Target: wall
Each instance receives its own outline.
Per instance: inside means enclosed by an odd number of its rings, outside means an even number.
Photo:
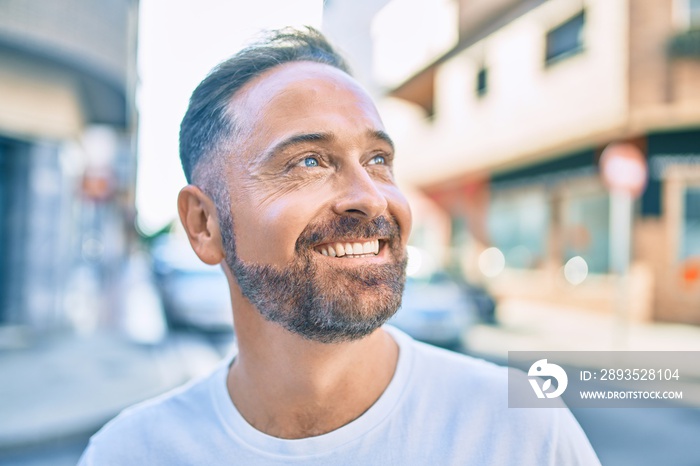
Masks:
[[[687,25],[680,5],[683,0],[636,0],[629,3],[630,24],[629,35],[630,48],[629,55],[629,67],[630,130],[639,133],[646,132],[652,129],[669,128],[700,123],[700,74],[700,57],[690,58],[669,57],[668,43],[675,34],[684,32]]]
[[[488,171],[554,155],[608,140],[612,134],[623,130],[628,115],[627,86],[627,18],[626,1],[591,0],[584,2],[586,9],[585,48],[582,53],[548,66],[544,64],[545,38],[547,31],[580,12],[582,1],[552,0],[531,11],[495,33],[465,50],[439,67],[436,79],[436,117],[406,145],[415,149],[410,153],[413,170],[407,177],[420,186],[452,178],[457,173]],[[477,71],[482,64],[489,69],[489,82],[487,94],[479,98],[475,92]]]

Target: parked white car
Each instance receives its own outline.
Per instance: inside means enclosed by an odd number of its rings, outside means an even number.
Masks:
[[[408,276],[403,296],[401,309],[387,322],[405,332],[414,338],[428,343],[453,349],[462,349],[464,345],[463,336],[469,327],[475,320],[476,310],[473,302],[463,288],[445,274],[434,274],[426,278],[418,279]]]
[[[228,331],[232,329],[233,321],[228,283],[225,275],[220,266],[211,266],[201,262],[186,241],[165,237],[157,242],[152,249],[154,269],[169,325],[208,331]]]

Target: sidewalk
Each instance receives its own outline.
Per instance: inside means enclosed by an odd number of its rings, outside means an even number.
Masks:
[[[590,310],[556,307],[540,303],[516,300],[500,302],[498,313],[498,325],[477,325],[471,328],[465,336],[466,346],[470,354],[504,364],[508,359],[508,351],[566,351],[571,353],[557,354],[557,362],[593,370],[600,369],[602,355],[595,353],[601,351],[645,351],[654,352],[651,359],[663,365],[673,361],[673,367],[681,371],[682,381],[674,387],[684,390],[684,401],[700,408],[700,359],[659,354],[668,351],[700,351],[700,326],[663,323],[639,323],[625,322],[617,316],[600,314]],[[647,359],[648,364],[655,364]]]
[[[91,329],[74,333],[67,331],[39,338],[27,329],[0,327],[0,453],[51,442],[89,436],[126,407],[160,394],[208,371],[220,361],[222,355],[204,340],[168,332],[162,305],[153,281],[148,263],[143,255],[133,256],[123,277],[123,308],[116,323],[107,329]]]
[[[561,307],[521,300],[505,300],[499,304],[498,313],[499,326],[477,325],[470,330],[465,337],[470,352],[479,353],[507,359],[507,351],[700,351],[700,326],[662,323],[626,323],[613,315],[598,314],[595,311]]]
[[[25,348],[0,350],[0,447],[0,451],[80,435],[89,435],[127,406],[163,392],[184,382],[188,377],[177,352],[165,347],[138,345],[116,335],[97,335],[82,337],[66,335],[53,337]]]

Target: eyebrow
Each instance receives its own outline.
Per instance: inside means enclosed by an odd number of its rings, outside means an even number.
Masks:
[[[291,136],[277,143],[264,154],[262,159],[267,160],[273,158],[278,154],[290,147],[296,145],[311,142],[331,142],[337,138],[333,133],[303,133]],[[392,140],[384,130],[367,130],[367,136],[371,139],[382,141],[388,144],[394,152],[395,146]]]
[[[385,131],[381,130],[369,130],[368,134],[370,138],[383,141],[390,146],[392,151],[395,151],[395,146],[393,141]]]

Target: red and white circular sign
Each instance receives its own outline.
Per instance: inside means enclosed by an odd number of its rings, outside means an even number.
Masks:
[[[614,143],[607,146],[604,150],[601,156],[600,163],[601,174],[604,181],[610,190],[627,192],[634,197],[641,195],[647,185],[648,171],[646,160],[640,149],[634,145],[629,143]]]

